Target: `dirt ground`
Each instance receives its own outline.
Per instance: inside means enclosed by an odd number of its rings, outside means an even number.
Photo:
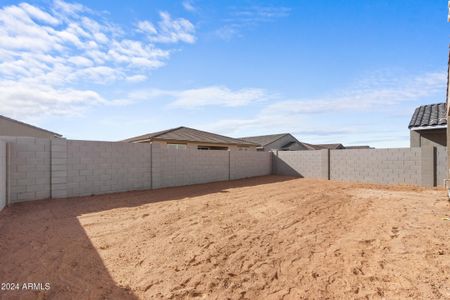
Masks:
[[[324,299],[329,298],[450,299],[450,222],[442,219],[450,214],[450,205],[443,190],[395,186],[381,186],[270,176],[243,180],[139,192],[133,192],[72,199],[39,201],[15,205],[0,212],[0,283],[20,283],[20,290],[0,291],[0,298],[109,299],[189,298],[222,299]],[[24,290],[22,283],[50,283],[48,291]]]

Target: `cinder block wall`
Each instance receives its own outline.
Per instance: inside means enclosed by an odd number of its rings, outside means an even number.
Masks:
[[[409,184],[430,187],[443,185],[443,180],[447,178],[447,147],[430,147],[412,148],[366,149],[303,151],[274,152],[273,167],[274,174],[313,178],[326,178],[334,180],[387,184]]]
[[[1,210],[5,207],[6,203],[6,151],[6,144],[4,141],[0,141],[0,210]]]
[[[230,178],[231,180],[251,177],[269,175],[271,174],[272,156],[270,152],[262,152],[240,151],[229,151],[230,159]]]
[[[89,195],[134,190],[151,189],[151,144],[139,144],[107,142],[85,141],[68,140],[66,149],[67,153],[66,157],[67,175],[66,188],[68,197]],[[63,152],[60,159],[64,159]]]
[[[155,165],[152,167],[153,177],[153,188],[189,185],[194,184],[228,180],[229,178],[229,162],[228,151],[207,151],[187,149],[183,150],[173,149],[161,146],[160,144],[153,143],[152,160]]]
[[[8,184],[8,203],[50,198],[50,139],[25,137],[5,137],[1,136],[0,140],[9,144],[9,156],[8,175],[9,179]]]
[[[392,184],[407,184],[422,185],[421,166],[421,148],[406,148],[402,149],[398,149],[366,149],[344,150],[332,150],[330,154],[330,179],[335,180],[363,182],[369,183]]]
[[[279,151],[274,154],[274,173],[278,175],[293,176],[297,176],[307,178],[324,178],[324,173],[323,166],[322,162],[324,158],[324,151],[320,150],[315,150],[313,151]]]

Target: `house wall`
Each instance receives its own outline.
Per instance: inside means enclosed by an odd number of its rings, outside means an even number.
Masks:
[[[51,138],[49,139],[55,138],[54,134],[35,128],[6,119],[0,117],[0,136],[21,136],[41,138]]]
[[[436,178],[436,182],[437,186],[444,186],[444,180],[447,179],[448,161],[447,147],[436,147],[436,167],[437,171]]]
[[[277,140],[271,143],[264,146],[264,151],[279,150],[281,150],[282,146],[283,146],[290,142],[296,142],[296,144],[290,147],[291,152],[292,151],[299,150],[306,150],[306,148],[302,145],[299,143],[297,141],[292,135],[288,134]]]
[[[6,148],[6,144],[4,141],[0,141],[0,210],[1,210],[5,207],[6,203],[6,191],[7,193],[6,186],[6,170],[7,166],[6,163],[6,157],[7,153]]]
[[[430,129],[428,130],[410,130],[410,146],[413,147],[429,146],[433,146],[437,147],[442,146],[446,147],[447,145],[446,129]]]
[[[197,150],[198,148],[198,146],[213,146],[218,147],[216,146],[223,147],[228,147],[228,150],[233,151],[237,151],[241,149],[242,148],[244,148],[249,151],[256,151],[256,145],[254,146],[245,147],[241,146],[233,145],[221,145],[209,143],[199,143],[189,142],[183,143],[185,142],[178,142],[181,144],[186,144],[187,148],[188,149]],[[156,142],[162,145],[167,145],[167,142],[165,141],[158,141]],[[176,143],[176,141],[172,142],[175,143]]]

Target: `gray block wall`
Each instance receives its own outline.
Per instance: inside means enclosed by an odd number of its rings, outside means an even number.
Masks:
[[[421,148],[406,148],[402,149],[398,149],[366,149],[344,150],[332,150],[330,154],[330,179],[334,180],[351,181],[370,183],[391,184],[407,184],[422,185],[421,166]]]
[[[82,141],[69,140],[66,143],[67,154],[65,159],[63,152],[58,160],[62,163],[66,158],[66,170],[67,174],[66,191],[68,197],[77,196],[82,196],[125,191],[147,189],[151,189],[151,144],[145,144],[120,143],[110,142]],[[63,170],[60,176],[64,176]]]
[[[1,210],[5,207],[6,203],[6,167],[7,169],[6,160],[6,144],[4,141],[0,141],[0,210]]]
[[[444,184],[444,179],[447,179],[448,166],[448,162],[447,147],[437,147],[436,150],[436,171],[437,169],[436,176],[436,180],[437,186],[443,186]]]
[[[319,178],[328,179],[328,150],[315,150],[313,151],[278,151],[274,156],[275,163],[274,166],[274,173],[278,175],[293,176],[298,176],[304,178]]]
[[[153,144],[152,161],[158,163],[152,167],[153,177],[152,187],[156,188],[187,185],[228,180],[229,178],[229,151],[207,151],[188,149],[180,149],[180,150],[164,147],[159,144]]]
[[[0,139],[4,142],[8,143],[9,154],[8,177],[8,202],[12,203],[24,201],[44,199],[49,198],[51,194],[50,187],[50,139],[26,137],[2,137]]]
[[[230,180],[245,178],[268,175],[270,175],[272,171],[272,156],[270,152],[262,152],[240,151],[229,151],[230,159]]]

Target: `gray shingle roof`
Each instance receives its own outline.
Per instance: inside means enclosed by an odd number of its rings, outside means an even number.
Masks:
[[[182,126],[175,128],[157,132],[147,134],[123,140],[125,142],[136,142],[148,140],[151,141],[156,140],[178,141],[183,142],[197,142],[201,143],[222,144],[238,145],[247,146],[257,146],[257,144],[250,142],[221,135],[213,133]]]
[[[427,127],[432,127],[442,125],[447,125],[446,110],[446,103],[438,103],[436,104],[424,105],[417,108],[414,113],[409,124],[408,128]]]
[[[290,133],[282,133],[280,134],[276,134],[257,136],[246,137],[242,137],[239,139],[243,140],[261,145],[262,146],[268,145],[269,144],[289,134]]]

